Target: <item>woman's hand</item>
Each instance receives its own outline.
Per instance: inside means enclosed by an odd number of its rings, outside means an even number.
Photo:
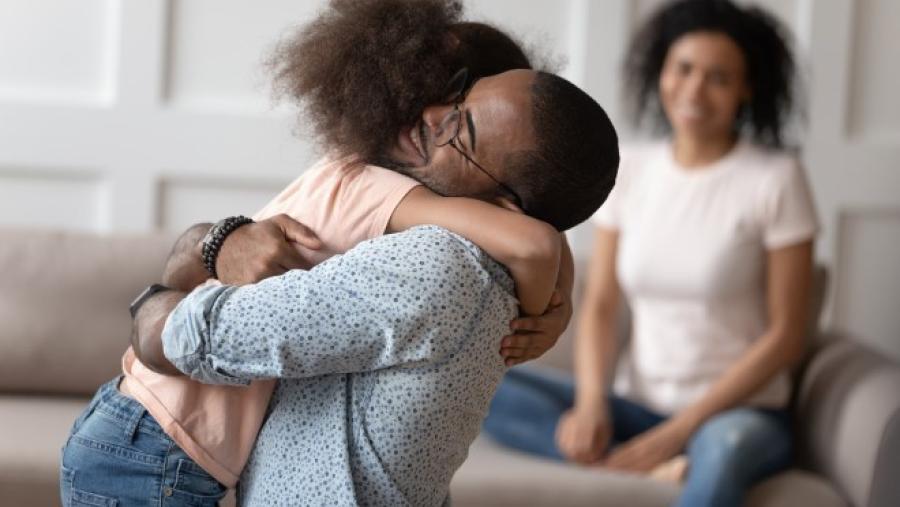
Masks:
[[[585,465],[597,463],[603,455],[612,435],[612,424],[606,406],[597,409],[579,408],[577,406],[563,413],[557,426],[556,435],[556,443],[562,455],[568,460]]]
[[[603,465],[612,469],[629,472],[648,472],[682,452],[686,445],[692,433],[692,429],[682,421],[677,418],[672,418],[616,447],[603,462]]]
[[[228,236],[223,244],[217,259],[216,268],[220,280],[224,283],[232,285],[240,285],[254,283],[269,277],[279,275],[291,269],[308,269],[312,266],[302,253],[302,249],[316,250],[322,247],[321,242],[312,230],[284,213],[264,220],[239,227]]]
[[[568,325],[572,315],[572,305],[568,295],[557,289],[552,295],[548,309],[543,315],[536,317],[524,317],[513,320],[509,325],[515,334],[504,337],[501,343],[500,353],[503,357],[507,366],[511,366],[540,357],[555,344]]]

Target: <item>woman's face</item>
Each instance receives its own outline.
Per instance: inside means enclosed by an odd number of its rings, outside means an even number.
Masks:
[[[707,139],[731,135],[740,104],[750,98],[750,90],[747,84],[745,59],[741,50],[731,38],[719,32],[692,32],[679,37],[670,47],[662,68],[659,84],[659,92],[663,108],[676,136],[700,137]]]

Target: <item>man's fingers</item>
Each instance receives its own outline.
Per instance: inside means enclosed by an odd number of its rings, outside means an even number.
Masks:
[[[281,228],[284,233],[286,239],[300,244],[310,249],[319,249],[323,246],[321,241],[315,233],[309,228],[286,214],[282,214],[272,218]]]

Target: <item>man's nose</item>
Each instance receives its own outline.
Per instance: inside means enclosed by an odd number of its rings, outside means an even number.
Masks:
[[[450,118],[454,111],[454,105],[434,105],[426,108],[423,114],[423,121],[426,128],[425,136],[431,144],[442,145],[442,141],[446,136],[450,135]]]
[[[426,108],[423,114],[423,119],[426,125],[433,130],[436,130],[440,128],[445,118],[453,112],[453,105],[433,105]]]

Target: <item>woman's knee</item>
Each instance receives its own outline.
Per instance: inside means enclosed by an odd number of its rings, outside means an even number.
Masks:
[[[776,415],[752,408],[738,408],[715,416],[700,427],[689,443],[688,450],[692,462],[712,461],[724,467],[734,464],[777,461],[789,459],[791,444],[790,434],[786,424]]]

